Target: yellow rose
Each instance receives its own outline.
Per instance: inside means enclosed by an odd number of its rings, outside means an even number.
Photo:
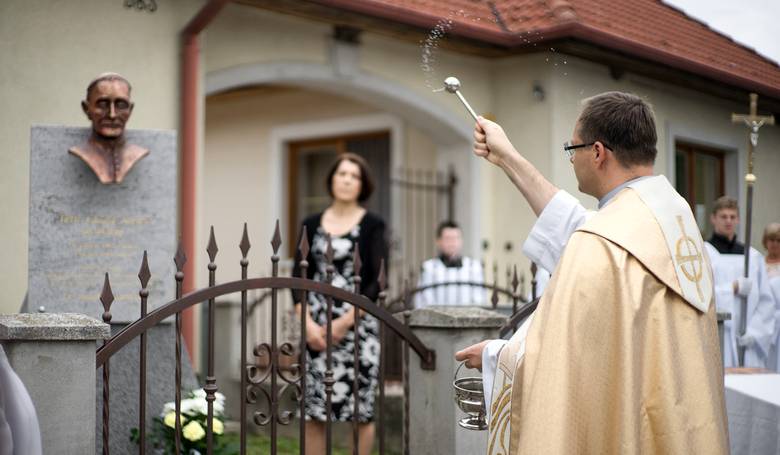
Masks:
[[[176,416],[175,410],[171,412],[167,413],[164,418],[164,424],[169,427],[171,428],[175,428],[175,414]],[[179,419],[181,424],[187,420],[180,414]]]
[[[224,428],[223,422],[216,418],[214,418],[213,421],[213,433],[219,435],[223,434]]]
[[[182,432],[185,438],[191,441],[195,441],[199,440],[205,436],[205,432],[199,423],[195,421],[191,421],[190,423],[183,427]]]

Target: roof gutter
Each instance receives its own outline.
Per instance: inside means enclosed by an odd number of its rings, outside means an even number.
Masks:
[[[465,23],[459,24],[452,34],[461,37],[505,47],[509,50],[528,49],[530,40],[531,45],[560,39],[573,38],[620,52],[692,73],[722,83],[770,97],[780,101],[780,89],[760,82],[731,73],[704,63],[692,61],[675,55],[665,51],[614,35],[597,28],[573,21],[569,21],[533,31],[533,37],[489,28],[481,25]],[[421,12],[410,13],[408,9],[372,2],[356,2],[352,0],[309,0],[309,2],[332,8],[355,12],[425,29],[430,29],[436,26],[442,18],[432,14]]]
[[[769,85],[725,71],[702,62],[698,62],[678,56],[663,50],[613,35],[597,28],[578,23],[572,23],[567,26],[564,35],[604,47],[619,51],[708,78],[712,80],[764,95],[780,101],[780,88]],[[550,33],[542,31],[547,39]]]

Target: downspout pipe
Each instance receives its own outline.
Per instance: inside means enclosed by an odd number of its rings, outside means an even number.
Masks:
[[[209,0],[181,31],[182,41],[181,96],[181,116],[180,135],[181,139],[180,216],[180,236],[184,251],[190,256],[184,267],[183,293],[193,291],[196,275],[195,265],[196,239],[196,218],[198,154],[198,119],[200,54],[199,35],[231,0]],[[182,330],[187,349],[192,361],[194,350],[194,318],[193,307],[184,311],[182,317]]]

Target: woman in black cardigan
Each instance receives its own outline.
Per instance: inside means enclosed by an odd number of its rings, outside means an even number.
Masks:
[[[308,257],[308,279],[324,281],[326,277],[326,250],[329,236],[334,253],[333,261],[334,269],[332,285],[349,290],[354,290],[354,249],[358,244],[361,261],[361,293],[374,302],[380,290],[377,281],[381,260],[387,256],[384,221],[361,206],[370,196],[374,186],[367,163],[360,156],[346,153],[338,156],[329,173],[326,183],[332,202],[324,212],[307,217],[303,223],[307,232],[310,249]],[[378,322],[371,315],[363,314],[358,328],[357,341],[360,346],[359,364],[354,366],[355,333],[353,329],[355,307],[340,301],[334,301],[332,313],[332,366],[334,381],[332,400],[332,421],[359,421],[359,454],[370,454],[374,437],[374,397],[378,385],[379,355]],[[309,292],[306,315],[308,354],[307,367],[306,453],[319,455],[325,452],[326,393],[324,388],[327,308],[325,297]],[[359,382],[358,396],[359,414],[354,416],[353,378],[357,369]],[[300,276],[299,257],[293,270],[294,276]],[[301,305],[296,303],[296,309],[300,315]]]

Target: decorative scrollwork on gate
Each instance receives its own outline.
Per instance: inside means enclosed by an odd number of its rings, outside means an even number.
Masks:
[[[328,276],[324,282],[307,279],[309,245],[305,228],[298,248],[301,274],[294,277],[280,277],[278,269],[280,240],[278,220],[271,244],[273,249],[271,277],[248,278],[248,256],[250,246],[246,224],[239,247],[241,251],[241,279],[217,284],[216,275],[217,269],[216,258],[218,250],[214,228],[210,229],[208,247],[208,287],[184,294],[182,287],[186,257],[180,244],[174,259],[176,266],[176,299],[146,314],[145,310],[150,274],[145,253],[140,271],[142,311],[141,317],[101,345],[96,352],[96,367],[103,370],[103,448],[109,448],[109,372],[111,356],[132,341],[145,335],[146,331],[170,316],[176,316],[175,414],[181,416],[181,316],[183,311],[200,304],[208,308],[206,332],[207,354],[205,386],[207,406],[206,446],[214,448],[214,400],[218,389],[215,371],[215,300],[223,295],[241,293],[241,382],[240,453],[246,453],[247,425],[252,422],[259,426],[270,428],[270,454],[276,454],[277,426],[290,424],[298,415],[304,416],[306,412],[307,369],[306,312],[300,311],[300,339],[295,342],[281,341],[276,326],[279,307],[278,292],[286,290],[300,293],[297,301],[306,302],[309,293],[321,294],[328,303],[327,344],[326,351],[329,358],[332,347],[332,305],[336,301],[356,306],[354,326],[356,331],[361,322],[360,312],[369,314],[380,321],[381,340],[387,328],[402,337],[417,354],[424,369],[435,369],[435,352],[427,348],[411,331],[408,325],[400,322],[386,308],[386,277],[384,259],[380,263],[378,281],[380,293],[376,304],[360,293],[360,280],[356,279],[353,291],[332,286],[333,264],[333,249],[329,244],[326,252]],[[271,321],[270,341],[248,340],[247,326],[249,311],[246,293],[251,290],[266,290],[270,293]],[[103,321],[111,322],[110,306],[114,299],[107,273],[101,300],[104,307]],[[330,416],[333,375],[332,358],[326,364],[327,415]],[[141,385],[140,402],[145,404],[146,364],[142,361],[139,381]],[[181,418],[175,418],[176,426],[175,454],[181,452]],[[383,422],[384,381],[380,379],[379,421]],[[299,427],[301,452],[305,452],[305,426],[301,418]],[[359,275],[361,265],[358,248],[355,248],[355,273]],[[329,417],[326,422],[327,448],[332,448]],[[290,403],[286,398],[291,398],[297,405],[290,409],[280,409],[280,402]],[[145,409],[142,404],[139,408],[139,422],[144,422]],[[380,378],[384,378],[384,355],[380,359]],[[146,344],[141,342],[140,358],[145,359]],[[380,452],[383,445],[383,431],[379,430]],[[248,403],[256,405],[250,416],[247,407]],[[354,354],[357,363],[360,348],[356,347]],[[353,438],[357,438],[358,426],[354,425]],[[353,391],[359,385],[354,380]],[[359,402],[355,400],[356,413]],[[139,450],[144,453],[144,443]],[[247,352],[252,345],[252,353]]]

